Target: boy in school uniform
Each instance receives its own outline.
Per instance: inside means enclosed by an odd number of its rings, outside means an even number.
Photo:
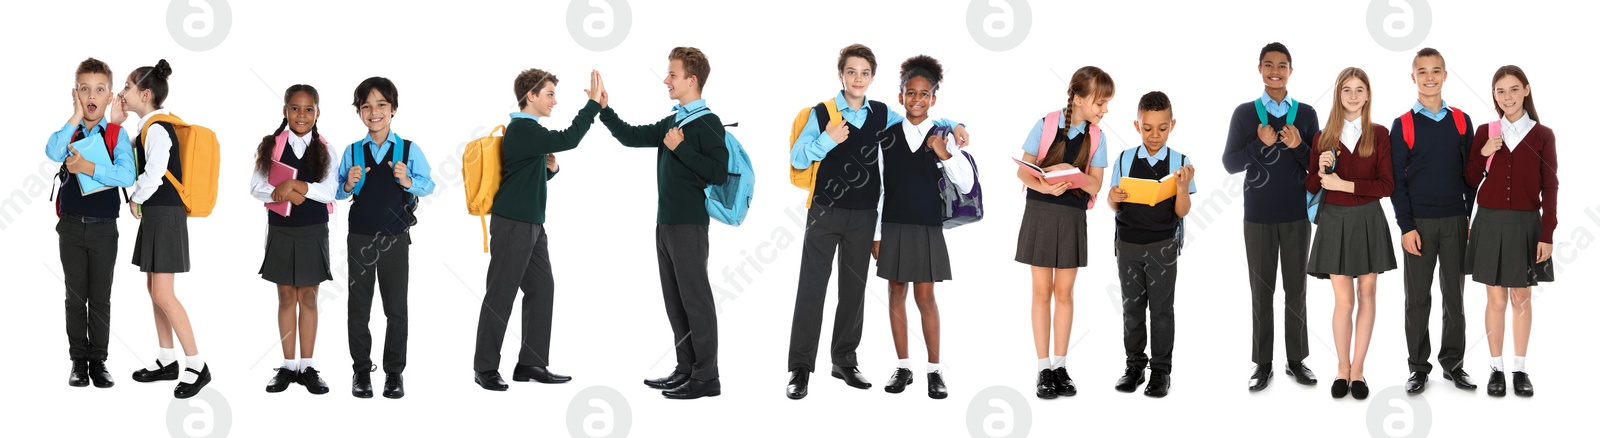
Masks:
[[[487,274],[486,292],[479,316],[474,360],[475,382],[485,389],[500,391],[509,389],[498,371],[501,347],[518,288],[523,291],[522,338],[519,357],[512,376],[515,381],[536,381],[549,384],[570,382],[570,377],[548,370],[554,287],[545,222],[547,183],[557,173],[552,154],[576,148],[600,111],[598,73],[591,73],[588,100],[565,131],[551,130],[543,125],[556,104],[555,90],[558,80],[554,75],[539,69],[527,69],[513,80],[520,111],[510,115],[501,146],[503,179],[492,208],[491,241],[491,259]]]
[[[1141,96],[1138,109],[1139,120],[1134,123],[1143,140],[1143,144],[1122,152],[1112,169],[1109,207],[1116,212],[1116,253],[1123,297],[1124,344],[1126,355],[1126,370],[1115,386],[1119,392],[1133,392],[1145,379],[1143,369],[1148,365],[1152,372],[1144,394],[1156,398],[1167,396],[1170,385],[1171,361],[1174,338],[1174,294],[1177,277],[1177,261],[1182,244],[1181,225],[1191,206],[1190,197],[1196,190],[1193,166],[1186,156],[1167,146],[1167,140],[1176,123],[1169,98],[1159,90]],[[1174,196],[1154,204],[1126,203],[1129,193],[1120,186],[1122,177],[1160,180],[1172,173],[1178,188]],[[1145,322],[1148,308],[1151,329],[1147,338]],[[1148,340],[1150,355],[1144,352]]]
[[[1305,205],[1307,201],[1304,182],[1310,162],[1306,141],[1319,132],[1318,117],[1312,105],[1303,105],[1287,96],[1287,83],[1293,71],[1291,54],[1283,44],[1275,42],[1261,48],[1257,66],[1266,87],[1260,98],[1238,106],[1232,115],[1223,160],[1225,170],[1231,174],[1246,172],[1244,184],[1244,236],[1253,314],[1252,359],[1255,365],[1248,383],[1250,391],[1265,390],[1272,377],[1274,328],[1273,301],[1277,272],[1282,269],[1285,308],[1284,327],[1288,364],[1284,370],[1300,384],[1315,385],[1318,380],[1302,362],[1309,354],[1309,340],[1306,325],[1306,271],[1311,234]]]
[[[109,65],[89,57],[77,66],[73,98],[73,114],[61,129],[50,136],[44,151],[50,160],[64,163],[57,175],[60,184],[57,201],[59,249],[66,289],[66,330],[69,343],[69,356],[73,363],[68,383],[76,388],[92,384],[101,389],[115,385],[104,364],[108,356],[110,297],[119,234],[116,223],[122,205],[117,190],[108,189],[85,195],[78,179],[86,177],[107,187],[128,187],[134,182],[136,174],[130,138],[119,124],[127,113],[117,106]],[[93,136],[101,136],[104,144],[112,147],[110,164],[98,164],[87,160],[71,143]],[[166,362],[175,363],[175,355]]]
[[[708,229],[710,218],[705,206],[704,187],[709,184],[721,184],[726,180],[729,155],[722,121],[714,114],[696,114],[710,111],[701,96],[710,72],[709,62],[703,52],[693,47],[677,47],[669,55],[668,76],[663,80],[671,98],[677,101],[672,114],[652,124],[635,126],[624,122],[608,104],[608,97],[602,89],[599,100],[601,121],[623,146],[657,149],[658,213],[656,231],[656,246],[662,290],[676,351],[676,368],[669,376],[645,381],[646,386],[659,390],[668,399],[693,399],[720,395],[717,352],[717,317],[707,269],[709,250]],[[682,123],[692,116],[699,116],[688,123]]]
[[[1443,308],[1443,330],[1438,358],[1444,377],[1460,389],[1475,391],[1477,386],[1462,367],[1465,345],[1465,323],[1463,295],[1469,218],[1475,194],[1464,178],[1468,150],[1474,139],[1470,116],[1448,105],[1442,97],[1443,86],[1448,77],[1444,58],[1437,49],[1423,48],[1414,57],[1411,76],[1417,87],[1418,97],[1411,110],[1394,120],[1390,130],[1391,154],[1395,187],[1391,199],[1396,221],[1403,235],[1405,290],[1405,326],[1410,376],[1404,386],[1407,393],[1416,394],[1424,392],[1432,366],[1427,359],[1431,349],[1429,323],[1432,301],[1432,278],[1437,264]]]
[[[387,398],[401,398],[404,394],[402,374],[406,363],[410,228],[414,221],[410,198],[430,195],[436,185],[430,175],[430,167],[421,147],[391,132],[390,126],[398,106],[398,92],[393,82],[383,77],[372,77],[359,84],[355,91],[353,104],[369,132],[368,136],[348,146],[343,152],[338,175],[341,189],[336,192],[337,200],[354,199],[349,210],[349,235],[347,239],[349,288],[348,321],[349,346],[353,361],[352,396],[369,399],[373,393],[369,374],[377,368],[370,359],[371,335],[368,325],[376,281],[380,291],[387,323],[382,367],[386,375],[383,395]]]
[[[831,344],[832,376],[858,389],[869,389],[871,385],[857,367],[855,348],[859,345],[864,317],[864,297],[882,183],[878,162],[879,141],[889,127],[902,123],[904,117],[881,102],[869,100],[864,96],[878,68],[872,49],[858,43],[840,50],[837,65],[842,89],[833,100],[843,120],[826,120],[825,104],[817,104],[791,150],[791,166],[801,170],[817,164],[816,185],[810,201],[789,350],[790,379],[785,394],[791,399],[803,399],[809,392],[809,374],[814,370],[832,261],[837,249],[840,269],[838,284],[839,299]],[[959,146],[968,144],[965,127],[955,126],[955,136]],[[954,124],[942,119],[935,125],[949,127]]]

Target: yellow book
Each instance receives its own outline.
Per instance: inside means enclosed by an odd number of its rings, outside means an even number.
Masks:
[[[1123,203],[1135,203],[1153,206],[1175,196],[1178,189],[1175,174],[1170,174],[1159,180],[1155,180],[1140,178],[1122,177],[1119,182],[1119,186],[1128,193],[1128,197]]]

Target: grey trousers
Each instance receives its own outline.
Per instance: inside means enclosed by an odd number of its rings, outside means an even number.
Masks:
[[[707,225],[658,224],[656,228],[657,255],[664,302],[669,324],[672,328],[676,355],[676,371],[689,374],[692,379],[706,381],[718,378],[717,339],[717,313],[708,275],[709,241]]]
[[[838,258],[838,301],[832,334],[831,357],[833,365],[849,368],[857,366],[856,349],[860,342],[864,320],[864,298],[877,212],[873,210],[854,210],[813,205],[808,213],[808,223],[804,236],[798,288],[791,332],[788,370],[814,371],[829,277],[832,273],[830,265],[837,250]]]
[[[114,219],[90,223],[63,217],[56,226],[59,238],[59,251],[66,291],[65,300],[66,333],[69,344],[69,357],[73,360],[105,360],[108,356],[110,300],[119,233]]]
[[[474,365],[475,372],[497,371],[501,358],[501,350],[512,309],[519,288],[525,294],[521,309],[522,335],[518,366],[548,367],[553,311],[553,293],[554,285],[551,262],[548,251],[548,238],[543,225],[521,222],[496,215],[491,218],[491,259],[487,270],[486,290],[478,321]]]
[[[1441,347],[1438,353],[1438,362],[1447,370],[1454,370],[1462,367],[1465,339],[1465,319],[1463,305],[1463,289],[1465,281],[1464,265],[1466,257],[1468,221],[1466,215],[1457,217],[1433,219],[1419,218],[1415,220],[1415,229],[1422,241],[1421,256],[1415,256],[1405,251],[1403,260],[1405,280],[1405,325],[1409,371],[1427,374],[1433,370],[1428,358],[1432,348],[1430,340],[1429,322],[1432,305],[1432,278],[1437,264],[1442,302],[1442,322]]]
[[[1274,299],[1277,274],[1281,269],[1284,294],[1284,331],[1287,360],[1292,363],[1301,362],[1309,355],[1306,306],[1307,262],[1312,230],[1308,220],[1300,220],[1292,222],[1273,224],[1244,223],[1244,236],[1253,314],[1252,361],[1259,366],[1268,366],[1272,364],[1274,345]]]

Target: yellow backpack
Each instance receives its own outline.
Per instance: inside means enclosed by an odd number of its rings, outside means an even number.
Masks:
[[[790,174],[791,182],[794,186],[808,190],[805,203],[806,208],[810,208],[816,183],[816,176],[819,168],[817,160],[805,169],[796,169],[791,163]],[[789,143],[792,149],[807,125],[811,120],[811,115],[814,107],[807,107],[800,110],[793,123]],[[829,114],[830,123],[834,122],[845,123],[838,109],[835,99],[829,99],[822,102]],[[819,130],[825,130],[827,126],[819,126]]]
[[[151,125],[157,122],[170,123],[177,139],[178,158],[184,177],[182,182],[172,174],[170,170],[166,172],[165,179],[178,193],[189,217],[208,217],[214,208],[218,191],[218,179],[220,163],[220,146],[214,131],[202,126],[188,124],[174,114],[169,113],[152,116],[142,124],[141,138],[148,139],[148,132]]]
[[[486,217],[491,213],[494,199],[502,181],[502,159],[501,150],[505,126],[500,124],[494,128],[489,135],[475,139],[467,144],[462,156],[464,185],[466,192],[467,207],[469,214],[480,217],[480,222],[483,232],[483,247],[485,253],[489,252],[489,239]]]

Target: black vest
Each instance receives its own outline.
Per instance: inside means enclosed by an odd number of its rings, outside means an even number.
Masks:
[[[167,122],[156,122],[152,125],[158,125],[164,128],[170,140],[171,145],[168,152],[167,172],[171,173],[172,177],[182,182],[183,176],[178,139],[172,124]],[[156,192],[141,205],[151,206],[184,206],[181,198],[169,179],[163,176],[164,183],[160,185]],[[145,136],[141,135],[135,143],[137,173],[141,175],[146,173],[146,159]]]
[[[63,215],[74,215],[92,218],[111,219],[118,218],[121,210],[121,200],[117,194],[118,188],[112,188],[86,196],[82,195],[77,175],[66,172],[64,163],[61,169],[64,180],[58,193],[59,213]],[[81,140],[85,137],[84,128],[80,126],[70,139],[74,142]],[[101,134],[106,144],[110,145],[119,139],[108,136],[106,132],[102,130]],[[115,159],[114,153],[110,156]]]
[[[820,206],[858,210],[876,210],[880,194],[879,151],[888,139],[884,138],[888,109],[882,102],[868,101],[869,112],[863,125],[859,129],[851,126],[848,138],[829,152],[820,163],[814,164],[819,166],[812,203]],[[828,112],[822,103],[814,108],[819,128],[825,130],[830,122]]]
[[[936,226],[942,225],[943,205],[944,200],[938,184],[942,176],[938,157],[928,145],[926,138],[920,140],[915,150],[909,147],[911,139],[906,134],[902,123],[888,128],[889,147],[881,152],[884,163],[883,175],[884,199],[882,222],[889,223]]]
[[[1059,196],[1055,196],[1031,190],[1027,190],[1026,199],[1035,200],[1087,210],[1089,198],[1088,193],[1080,189],[1074,189],[1068,190]],[[1066,129],[1056,129],[1055,138],[1052,142],[1052,146],[1065,141],[1063,151],[1063,162],[1071,163],[1077,156],[1089,136],[1087,131],[1071,139],[1066,139]],[[1057,163],[1046,163],[1042,167],[1048,167]],[[1091,162],[1093,157],[1089,157]]]
[[[350,208],[348,229],[350,233],[364,235],[396,235],[407,232],[409,225],[405,205],[404,190],[393,178],[392,150],[385,153],[381,160],[373,156],[368,145],[364,141],[354,146],[360,150],[354,152],[365,154],[364,161],[367,166],[360,194],[354,195],[354,200]],[[389,147],[394,148],[406,147],[403,141]]]
[[[1116,216],[1116,224],[1119,240],[1131,244],[1149,244],[1171,239],[1175,236],[1180,219],[1175,212],[1175,197],[1165,200],[1153,206],[1135,203],[1121,203]],[[1159,180],[1170,173],[1171,159],[1181,159],[1178,153],[1169,149],[1166,157],[1152,165],[1145,159],[1135,157],[1126,177]],[[1188,190],[1186,185],[1177,190]]]
[[[330,220],[326,204],[308,198],[300,204],[292,207],[290,216],[285,217],[270,211],[266,211],[269,225],[283,227],[300,227],[326,223]],[[319,182],[315,177],[326,169],[310,169],[304,157],[296,157],[293,152],[293,148],[286,145],[282,154],[278,159],[282,164],[296,168],[297,172],[296,180],[304,182],[310,185]],[[317,146],[313,144],[307,146],[306,153],[310,153],[312,148]]]

